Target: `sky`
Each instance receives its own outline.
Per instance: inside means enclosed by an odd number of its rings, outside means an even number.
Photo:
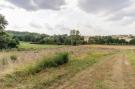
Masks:
[[[39,33],[43,33],[51,35],[56,34],[68,34],[72,29],[76,29],[80,31],[82,35],[109,35],[122,34],[120,35],[129,34],[135,34],[135,0],[0,0],[0,14],[4,15],[8,23],[6,30],[23,31],[35,32]]]

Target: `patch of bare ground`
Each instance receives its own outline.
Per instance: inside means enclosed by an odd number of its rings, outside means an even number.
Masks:
[[[54,88],[57,89],[135,89],[135,77],[134,72],[132,68],[132,67],[128,61],[128,60],[125,55],[121,54],[120,55],[116,55],[113,57],[109,59],[103,60],[103,61],[99,63],[94,65],[94,66],[87,69],[78,74],[76,74],[76,76],[70,80]]]

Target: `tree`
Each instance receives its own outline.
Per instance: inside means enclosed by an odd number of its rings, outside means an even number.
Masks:
[[[103,44],[112,45],[110,44],[114,45],[118,44],[121,45],[128,44],[128,42],[127,41],[123,39],[113,38],[110,36],[97,36],[93,37],[90,37],[88,43],[91,44]]]
[[[5,28],[8,23],[7,22],[5,19],[5,17],[0,14],[0,49],[14,48],[18,46],[16,45],[19,44],[16,39],[12,39],[14,38],[12,37],[4,31]]]
[[[8,25],[8,22],[6,21],[4,16],[0,14],[0,31],[3,31],[4,30],[6,25]]]
[[[70,33],[71,45],[77,45],[85,43],[84,42],[84,37],[81,36],[79,30],[71,30]]]
[[[134,45],[135,45],[135,38],[133,38],[129,43],[129,44]]]

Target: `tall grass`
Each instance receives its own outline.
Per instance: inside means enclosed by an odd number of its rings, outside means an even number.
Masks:
[[[47,58],[43,58],[43,59],[36,62],[37,63],[30,64],[23,68],[18,70],[15,72],[14,71],[14,75],[19,76],[33,75],[41,71],[46,68],[55,67],[56,67],[63,64],[67,63],[69,60],[69,58],[68,53],[64,52],[65,53],[59,53],[55,55],[54,55],[51,57]]]

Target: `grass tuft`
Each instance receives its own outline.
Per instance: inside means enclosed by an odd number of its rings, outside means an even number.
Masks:
[[[15,62],[17,60],[17,56],[15,55],[11,55],[10,57],[11,61]]]
[[[64,52],[66,53],[59,53],[49,58],[43,58],[42,60],[38,61],[35,63],[28,65],[22,69],[15,72],[14,74],[18,76],[20,76],[33,75],[41,71],[46,68],[55,67],[56,67],[63,64],[67,63],[69,60],[69,58],[68,53]]]

